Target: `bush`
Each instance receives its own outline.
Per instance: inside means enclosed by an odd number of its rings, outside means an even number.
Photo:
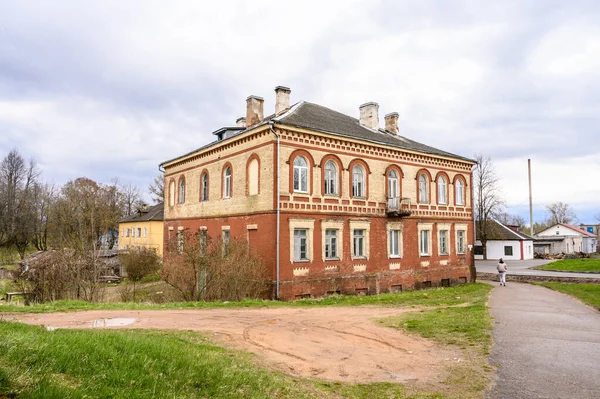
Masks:
[[[160,268],[160,260],[155,250],[153,249],[140,248],[136,250],[131,250],[130,252],[120,255],[121,265],[123,267],[127,274],[128,279],[133,282],[133,287],[131,291],[128,289],[121,289],[120,292],[122,300],[126,301],[131,300],[136,301],[136,283],[155,272]]]
[[[270,273],[258,256],[250,251],[248,243],[244,240],[232,238],[226,243],[219,237],[213,239],[202,230],[193,233],[188,231],[182,231],[179,235],[169,242],[166,249],[164,265],[162,271],[162,278],[181,293],[186,300],[224,300],[239,301],[246,298],[260,298],[268,296],[271,283]]]

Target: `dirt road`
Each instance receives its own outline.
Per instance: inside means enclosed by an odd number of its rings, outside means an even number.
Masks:
[[[365,382],[384,381],[435,385],[444,379],[448,365],[459,360],[461,355],[439,347],[430,341],[406,335],[394,329],[381,326],[374,319],[399,315],[408,310],[389,308],[365,307],[325,308],[216,309],[207,310],[139,311],[92,311],[68,313],[9,315],[11,319],[53,328],[107,328],[192,330],[211,333],[214,340],[232,348],[246,350],[256,353],[261,361],[268,366],[294,376],[309,377],[348,382]]]

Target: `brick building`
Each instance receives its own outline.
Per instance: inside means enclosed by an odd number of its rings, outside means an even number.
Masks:
[[[246,238],[252,248],[260,253],[273,275],[273,296],[286,299],[308,296],[320,296],[335,292],[368,294],[439,285],[450,285],[470,280],[471,249],[473,242],[473,217],[471,201],[472,160],[421,144],[398,134],[398,113],[385,115],[385,130],[379,127],[378,105],[370,102],[359,107],[359,119],[304,101],[290,106],[290,89],[280,86],[276,88],[275,114],[263,117],[263,99],[255,96],[247,97],[246,117],[236,120],[237,126],[221,128],[215,132],[216,141],[196,150],[162,163],[165,173],[165,241],[184,229],[206,230],[209,235],[238,236]]]

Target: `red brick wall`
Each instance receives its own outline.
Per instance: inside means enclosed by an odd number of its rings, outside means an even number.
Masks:
[[[339,261],[322,260],[321,220],[332,219],[332,215],[281,212],[280,273],[280,298],[286,300],[293,299],[300,295],[322,296],[337,291],[347,294],[363,292],[370,294],[390,291],[401,286],[403,290],[416,288],[420,288],[429,282],[433,287],[441,285],[443,279],[449,279],[448,283],[452,285],[469,280],[468,254],[457,256],[454,229],[449,230],[450,238],[449,242],[450,256],[438,256],[436,222],[445,223],[459,223],[468,225],[465,246],[472,243],[473,224],[464,220],[399,218],[355,216],[335,216],[335,220],[344,220],[343,239],[343,260]],[[181,225],[186,229],[196,230],[202,226],[206,226],[210,236],[222,235],[222,226],[230,226],[231,236],[249,239],[251,246],[263,259],[266,265],[272,272],[273,282],[276,277],[276,213],[205,219],[191,219],[165,222],[165,241],[169,240],[169,227],[173,228],[170,233],[173,237]],[[313,262],[294,263],[290,261],[290,237],[289,218],[314,219]],[[370,259],[352,260],[350,255],[351,249],[350,243],[351,237],[349,220],[370,219]],[[403,222],[402,259],[387,259],[387,232],[386,225],[387,221],[399,221]],[[417,229],[418,222],[434,223],[431,238],[431,256],[420,258]],[[294,267],[309,267],[308,276],[293,276]],[[366,272],[354,272],[354,264],[366,264]],[[325,272],[325,265],[338,265],[340,270],[332,272]],[[400,270],[390,270],[389,263],[400,263]],[[256,225],[256,230],[248,230],[247,225]],[[429,266],[422,266],[421,261],[429,261]],[[440,261],[448,260],[448,265],[442,265]]]

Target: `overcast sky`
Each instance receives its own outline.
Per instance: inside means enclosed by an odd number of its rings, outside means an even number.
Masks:
[[[145,189],[158,172],[158,164],[214,140],[211,133],[245,115],[245,98],[252,94],[265,98],[265,115],[274,109],[274,86],[283,85],[292,88],[292,102],[307,100],[358,117],[358,105],[370,101],[379,102],[381,123],[385,113],[399,111],[401,135],[470,158],[479,152],[493,159],[510,212],[528,216],[527,159],[532,159],[535,220],[544,218],[544,205],[561,200],[573,205],[580,222],[591,223],[600,210],[600,1],[300,1],[296,2],[238,1],[14,1],[0,0],[0,158],[15,147],[27,158],[33,157],[43,170],[43,179],[60,184],[83,175],[102,183],[116,177]]]

